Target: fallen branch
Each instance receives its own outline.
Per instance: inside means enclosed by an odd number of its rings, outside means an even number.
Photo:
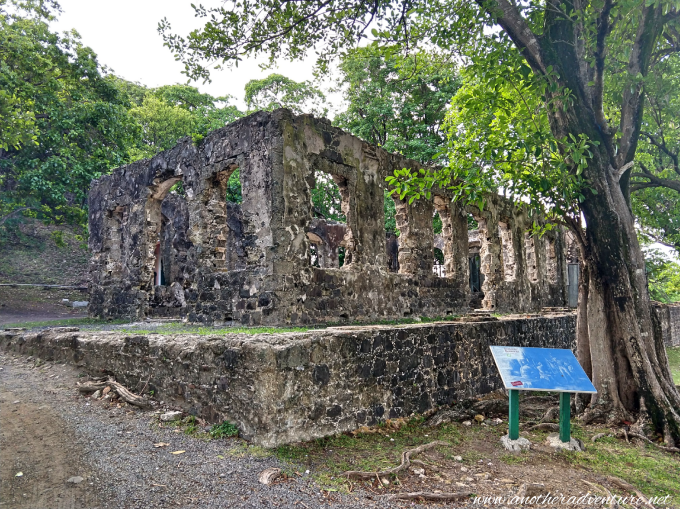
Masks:
[[[597,440],[606,436],[611,436],[610,434],[604,433],[599,433],[595,435],[591,438],[592,443],[593,442],[596,442]]]
[[[391,500],[413,500],[420,499],[428,501],[455,501],[468,498],[471,496],[471,492],[442,493],[424,492],[414,492],[410,493],[401,493],[385,496],[386,499]]]
[[[448,443],[441,441],[436,441],[422,445],[416,448],[403,452],[401,463],[399,466],[379,472],[351,471],[346,471],[341,475],[349,479],[366,480],[370,480],[377,476],[380,477],[392,475],[408,468],[411,463],[410,459],[411,455],[415,455],[439,445],[449,445]]]
[[[419,466],[423,468],[430,468],[430,465],[428,465],[424,462],[419,460],[410,460],[411,465],[415,465]]]
[[[90,382],[78,383],[77,387],[80,392],[88,393],[93,392],[104,389],[108,384],[104,382],[96,382],[88,381]]]
[[[78,390],[85,393],[94,392],[98,390],[103,390],[106,386],[110,386],[119,396],[122,399],[129,404],[143,408],[148,408],[149,404],[145,399],[132,393],[121,384],[112,380],[110,380],[103,382],[86,382],[78,385]]]

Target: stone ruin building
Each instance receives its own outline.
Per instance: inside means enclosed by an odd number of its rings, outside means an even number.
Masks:
[[[197,147],[186,139],[169,151],[118,169],[94,182],[89,196],[91,265],[90,314],[104,318],[174,317],[211,324],[341,324],[299,332],[203,334],[179,331],[168,335],[126,330],[84,331],[71,327],[34,331],[9,330],[0,333],[0,348],[44,359],[70,361],[94,376],[112,376],[135,392],[151,391],[167,407],[180,409],[214,423],[226,420],[235,424],[241,437],[267,447],[327,436],[383,421],[456,405],[477,414],[475,397],[503,388],[488,345],[575,348],[576,315],[562,307],[576,304],[577,253],[567,234],[558,229],[533,237],[526,209],[496,195],[488,196],[483,210],[457,204],[445,190],[435,190],[431,200],[395,201],[398,237],[385,231],[385,177],[400,168],[420,169],[419,164],[372,146],[330,125],[328,121],[279,110],[253,114],[209,134]],[[316,216],[311,197],[315,184],[335,181],[346,224]],[[460,315],[477,308],[504,313],[499,318],[481,313],[433,323],[355,326],[351,323],[408,317]],[[663,308],[665,339],[671,344],[680,337],[680,306]],[[233,203],[230,178],[238,168],[242,201]],[[435,212],[441,217],[442,233],[436,236],[432,225]],[[479,228],[469,231],[472,217]]]
[[[298,324],[382,320],[421,316],[442,317],[480,308],[497,312],[529,312],[567,305],[567,247],[563,230],[553,230],[540,237],[529,234],[533,220],[523,208],[498,195],[490,195],[483,210],[455,203],[447,190],[435,190],[432,198],[406,203],[395,198],[398,238],[384,231],[384,179],[398,168],[420,169],[422,165],[369,144],[332,126],[328,121],[283,110],[258,112],[210,133],[197,147],[187,138],[172,149],[118,169],[92,183],[89,197],[91,265],[90,314],[102,318],[180,317],[209,324],[236,322],[246,325],[271,324]],[[314,216],[311,197],[318,173],[329,175],[339,188],[346,225]],[[243,203],[226,201],[227,181],[238,168]],[[433,215],[438,211],[444,228],[439,236],[433,234]],[[479,229],[468,231],[468,216],[474,217]],[[434,248],[442,250],[443,263],[436,264]],[[339,267],[339,251],[345,256]]]

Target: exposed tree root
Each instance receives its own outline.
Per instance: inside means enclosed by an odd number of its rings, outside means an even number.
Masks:
[[[541,430],[544,431],[559,431],[559,425],[557,424],[551,423],[547,423],[543,422],[530,427],[527,431]]]
[[[121,399],[130,404],[142,408],[148,408],[149,404],[147,400],[132,393],[121,384],[110,379],[107,381],[95,381],[78,384],[78,390],[81,392],[88,393],[103,389],[108,386],[118,394]]]
[[[595,484],[582,479],[582,482],[588,485],[595,490],[603,494],[608,497],[610,501],[609,505],[610,509],[620,508],[620,505],[616,501],[611,492],[606,488],[600,485]]]
[[[627,442],[630,438],[634,438],[639,439],[656,447],[667,452],[674,453],[680,453],[680,449],[675,447],[669,446],[662,446],[652,441],[645,436],[641,434],[629,431],[628,432],[623,428],[617,435],[617,437],[622,438],[626,438]]]
[[[423,492],[414,492],[410,493],[401,493],[385,496],[386,499],[391,500],[415,500],[419,499],[429,501],[455,501],[465,499],[471,496],[471,492],[440,493]]]
[[[630,493],[634,493],[642,500],[645,505],[651,509],[656,509],[642,493],[633,486],[619,478],[612,476],[607,476],[608,481],[615,485],[621,489]]]
[[[549,408],[539,422],[543,423],[555,420],[559,417],[559,408],[558,406],[554,406]]]
[[[611,434],[603,433],[599,433],[595,435],[591,438],[592,443],[593,442],[595,442],[601,438],[605,437],[606,436],[612,436]]]
[[[625,409],[621,408],[612,408],[611,405],[600,404],[588,407],[584,413],[579,417],[584,425],[595,423],[602,423],[611,427],[615,427],[624,421],[632,421],[633,419]]]
[[[352,471],[346,471],[341,475],[349,479],[364,480],[369,480],[374,478],[392,475],[407,469],[411,463],[410,459],[411,455],[415,455],[439,445],[449,445],[448,443],[441,441],[433,441],[435,442],[428,443],[402,453],[402,458],[400,466],[378,472]]]

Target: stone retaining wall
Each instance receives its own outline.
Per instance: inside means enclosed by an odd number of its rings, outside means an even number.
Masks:
[[[654,308],[660,323],[664,344],[668,347],[680,347],[680,304],[675,303],[671,304],[654,303]]]
[[[351,430],[389,418],[402,417],[484,394],[503,387],[488,348],[493,344],[521,346],[575,348],[575,315],[565,314],[531,318],[511,317],[485,322],[447,322],[419,325],[331,328],[300,333],[261,334],[195,335],[134,335],[115,332],[84,332],[69,328],[53,329],[37,333],[6,331],[0,334],[0,348],[44,359],[73,361],[94,376],[111,375],[134,390],[147,383],[158,399],[215,423],[223,419],[237,424],[243,437],[266,447],[317,438]]]

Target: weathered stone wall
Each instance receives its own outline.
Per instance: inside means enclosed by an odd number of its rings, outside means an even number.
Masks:
[[[88,333],[66,328],[34,333],[0,332],[0,347],[47,360],[64,360],[77,363],[93,375],[109,374],[133,389],[139,390],[147,383],[157,399],[214,422],[225,419],[237,424],[243,436],[267,447],[331,435],[390,418],[406,416],[474,397],[503,387],[488,345],[505,345],[562,348],[575,348],[575,315],[568,314],[535,318],[512,318],[476,323],[450,322],[422,325],[331,328],[303,333],[262,334],[258,335],[233,334],[210,336],[182,335],[133,335],[110,332]]]
[[[665,304],[654,302],[654,308],[661,327],[662,335],[665,345],[669,347],[680,347],[680,304]]]
[[[417,200],[411,204],[396,200],[399,236],[395,261],[393,241],[387,242],[384,227],[385,177],[401,167],[420,168],[420,164],[372,146],[330,125],[328,121],[280,110],[253,114],[209,134],[198,147],[186,139],[170,150],[119,169],[93,182],[89,198],[91,266],[90,313],[99,317],[176,316],[207,323],[284,324],[389,319],[418,315],[441,316],[466,312],[481,301],[484,308],[501,312],[524,312],[565,305],[563,232],[559,230],[525,240],[532,223],[525,210],[496,195],[489,196],[483,211],[457,205],[447,191],[436,189],[431,200]],[[311,193],[317,172],[327,173],[338,185],[347,222],[342,228],[342,238],[323,239],[312,213]],[[480,223],[483,282],[483,295],[472,295],[469,286],[467,214],[472,213]],[[445,278],[433,274],[434,250],[432,219],[435,209],[442,216]],[[227,180],[238,167],[244,201],[239,205],[225,202]],[[158,286],[158,248],[166,270],[164,284]],[[342,246],[346,263],[339,269],[334,259]],[[316,244],[319,267],[312,266],[311,245]],[[182,196],[170,190],[179,181],[184,192]],[[528,258],[534,268],[526,270]]]

